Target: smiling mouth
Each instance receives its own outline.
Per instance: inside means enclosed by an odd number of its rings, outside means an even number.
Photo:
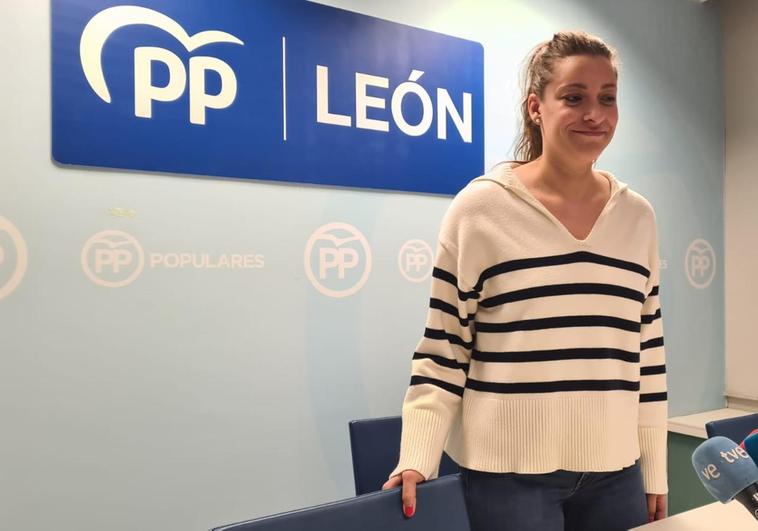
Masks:
[[[575,132],[586,136],[590,136],[597,137],[604,136],[606,133],[603,131],[592,132],[584,131],[573,131]]]

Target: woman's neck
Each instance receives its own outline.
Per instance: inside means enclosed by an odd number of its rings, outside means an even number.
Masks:
[[[557,195],[569,201],[580,201],[597,195],[600,187],[607,187],[606,179],[597,175],[593,172],[591,163],[566,161],[544,154],[530,163],[529,174],[528,178],[532,187],[550,195]]]

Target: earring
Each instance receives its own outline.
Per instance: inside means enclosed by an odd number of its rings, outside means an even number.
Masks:
[[[534,119],[535,123],[539,125],[541,122],[540,118],[538,117]]]

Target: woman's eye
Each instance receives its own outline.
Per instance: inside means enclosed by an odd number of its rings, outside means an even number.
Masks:
[[[563,98],[565,100],[570,104],[575,104],[581,101],[582,97],[578,95],[570,95]],[[613,104],[616,100],[616,96],[607,96],[602,98],[603,101],[608,104]]]

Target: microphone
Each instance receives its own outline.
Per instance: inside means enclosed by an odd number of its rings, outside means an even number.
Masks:
[[[755,430],[752,434],[747,437],[743,442],[743,446],[748,454],[752,458],[755,463],[758,463],[758,430]]]
[[[756,429],[755,429],[746,437],[745,438],[740,445],[744,450],[745,448],[745,441],[751,436],[755,434],[758,434],[758,428]],[[757,464],[758,460],[756,460],[755,455],[756,454],[751,454],[751,456]]]
[[[692,463],[696,473],[706,489],[713,497],[725,504],[735,498],[758,520],[758,468],[751,458],[747,451],[726,437],[716,436],[705,441],[696,448],[692,456]]]

